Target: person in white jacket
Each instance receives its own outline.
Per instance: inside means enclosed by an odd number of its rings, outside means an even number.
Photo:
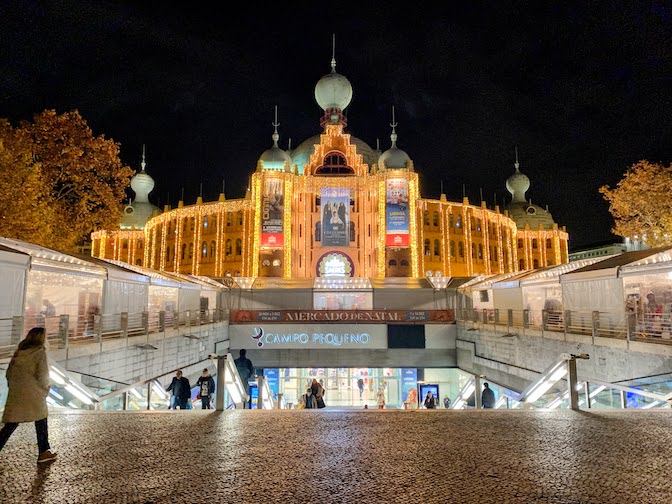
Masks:
[[[385,405],[385,396],[383,388],[379,388],[376,394],[376,398],[378,409],[384,409]]]
[[[11,435],[17,429],[19,423],[34,422],[36,429],[39,453],[37,463],[49,462],[56,459],[57,454],[50,451],[48,437],[47,418],[48,412],[46,398],[50,389],[50,383],[45,342],[45,328],[31,328],[24,340],[19,343],[18,347],[10,361],[6,374],[9,391],[2,418],[3,427],[0,431],[0,451]]]

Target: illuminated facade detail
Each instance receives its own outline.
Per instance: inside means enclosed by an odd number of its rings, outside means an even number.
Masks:
[[[320,276],[385,277],[469,277],[537,268],[568,262],[568,235],[545,210],[524,199],[530,180],[520,172],[516,153],[515,172],[505,183],[514,198],[506,208],[472,205],[465,196],[461,202],[448,201],[444,193],[438,200],[420,197],[419,179],[409,155],[397,147],[396,123],[393,118],[390,150],[381,153],[345,131],[346,121],[343,111],[350,101],[347,79],[340,75],[338,99],[331,99],[320,122],[324,131],[288,153],[278,147],[277,115],[274,123],[273,146],[260,156],[244,198],[227,200],[222,193],[215,202],[203,202],[200,196],[195,205],[185,205],[181,200],[176,208],[166,207],[161,214],[156,208],[144,224],[113,230],[99,230],[92,234],[92,255],[171,272],[221,278],[226,276],[304,278]],[[314,91],[319,102],[335,95],[329,88],[335,81],[322,78]],[[153,187],[144,171],[144,152],[142,176],[134,188]]]

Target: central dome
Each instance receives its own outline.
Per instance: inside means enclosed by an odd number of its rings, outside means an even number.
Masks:
[[[321,135],[315,135],[302,142],[301,144],[291,151],[291,163],[297,165],[297,170],[299,174],[303,174],[303,165],[308,163],[310,156],[314,153],[316,144],[320,144]],[[357,148],[357,154],[362,155],[362,162],[368,164],[369,168],[378,161],[379,153],[373,149],[365,142],[358,138],[351,136],[350,141]]]
[[[353,93],[352,85],[346,77],[336,72],[335,67],[335,61],[332,59],[332,71],[320,79],[315,86],[315,98],[319,106],[325,111],[332,109],[344,110],[350,103],[352,99]]]

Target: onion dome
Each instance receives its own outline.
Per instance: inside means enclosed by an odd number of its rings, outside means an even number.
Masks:
[[[396,129],[397,124],[394,119],[394,107],[393,109],[393,121],[390,125],[392,128],[392,132],[390,136],[392,144],[390,148],[381,154],[378,161],[379,168],[380,170],[391,169],[412,169],[412,162],[407,153],[403,150],[398,148],[396,145],[397,138]]]
[[[290,171],[291,158],[285,151],[278,146],[279,135],[277,129],[279,125],[277,121],[277,105],[275,108],[275,120],[272,124],[275,128],[272,137],[274,143],[271,148],[262,153],[257,164],[257,171]]]
[[[531,229],[552,229],[555,223],[550,212],[546,209],[527,201],[524,196],[530,185],[530,181],[528,177],[519,170],[518,154],[516,149],[515,173],[508,178],[506,182],[507,189],[512,195],[512,201],[508,206],[509,215],[515,222],[518,228],[523,230],[527,225]]]
[[[143,145],[143,151],[141,165],[141,171],[132,177],[130,184],[135,194],[135,199],[124,207],[122,217],[120,223],[120,228],[133,228],[142,229],[155,212],[160,210],[158,207],[150,203],[148,197],[154,188],[155,184],[154,179],[146,173],[145,169],[146,165],[145,158],[145,148]]]
[[[334,124],[343,123],[344,119],[342,112],[350,103],[352,99],[353,93],[352,85],[346,77],[336,72],[335,45],[332,53],[331,68],[331,72],[323,76],[316,84],[314,94],[318,105],[325,111],[325,115],[330,123]]]

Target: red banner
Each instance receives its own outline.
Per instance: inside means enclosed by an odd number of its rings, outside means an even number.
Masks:
[[[230,310],[230,323],[254,323],[265,322],[288,323],[306,322],[347,323],[453,323],[455,319],[453,310],[323,310]]]

